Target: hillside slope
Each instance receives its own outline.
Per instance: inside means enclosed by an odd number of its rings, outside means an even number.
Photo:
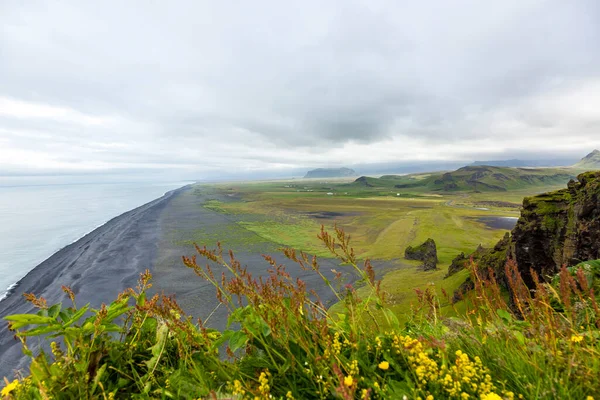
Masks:
[[[476,191],[480,192],[489,191],[499,192],[529,187],[566,184],[569,180],[575,177],[574,173],[568,169],[554,168],[518,168],[483,166],[467,166],[454,171],[441,174],[425,175],[412,175],[402,176],[388,175],[378,178],[360,177],[353,184],[360,186],[405,189],[414,189],[451,192],[460,191]]]
[[[600,170],[600,150],[595,150],[583,158],[577,163],[573,165],[573,168],[579,169],[592,170]]]

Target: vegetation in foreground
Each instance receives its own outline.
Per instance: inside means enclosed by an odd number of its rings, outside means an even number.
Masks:
[[[199,255],[221,267],[204,267],[194,258],[184,258],[184,264],[215,286],[221,304],[229,308],[229,323],[236,328],[218,331],[205,327],[211,321],[194,321],[184,314],[173,299],[161,295],[148,300],[145,294],[150,285],[150,274],[142,274],[139,286],[120,295],[114,302],[97,310],[76,306],[73,293],[65,287],[73,306],[47,305],[44,299],[29,295],[27,299],[40,308],[38,313],[6,317],[32,361],[30,371],[11,382],[6,381],[0,395],[6,399],[104,399],[127,398],[154,399],[185,398],[252,399],[375,399],[379,398],[436,399],[491,399],[538,398],[591,399],[600,395],[597,378],[600,374],[600,310],[593,291],[600,278],[600,264],[592,262],[579,268],[563,269],[552,284],[537,282],[534,294],[524,285],[516,265],[507,263],[506,272],[512,297],[508,303],[491,270],[484,280],[473,264],[471,270],[476,289],[466,300],[468,311],[460,318],[450,319],[440,316],[439,300],[430,287],[418,292],[411,319],[402,327],[386,304],[385,296],[368,260],[360,268],[345,232],[337,229],[333,235],[322,230],[319,237],[330,252],[362,275],[364,286],[359,292],[352,286],[341,287],[323,277],[317,259],[286,248],[286,258],[321,276],[341,302],[334,312],[326,310],[315,296],[307,292],[301,280],[293,281],[282,266],[270,257],[264,257],[271,267],[269,277],[255,279],[231,255],[226,261],[220,249],[197,248]],[[34,355],[31,337],[46,336],[51,342],[50,351]]]

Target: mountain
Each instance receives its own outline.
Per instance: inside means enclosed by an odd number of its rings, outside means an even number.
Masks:
[[[401,176],[393,175],[385,175],[379,178],[360,177],[353,183],[357,186],[403,189],[452,192],[461,191],[504,191],[524,188],[528,187],[566,184],[569,180],[575,177],[574,173],[568,169],[552,168],[518,168],[483,166],[466,166],[454,171],[441,174],[426,174]]]
[[[472,166],[486,166],[509,167],[553,167],[568,166],[573,164],[574,160],[572,159],[559,159],[537,160],[531,160],[511,159],[509,160],[496,160],[476,161],[469,165]]]
[[[573,165],[573,168],[579,169],[594,170],[600,170],[600,151],[596,149],[586,156],[580,160],[580,161]]]
[[[348,177],[357,175],[355,171],[349,168],[319,168],[307,172],[304,178],[329,178]]]

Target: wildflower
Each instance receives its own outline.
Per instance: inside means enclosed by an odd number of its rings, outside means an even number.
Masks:
[[[259,390],[261,394],[265,395],[269,394],[270,389],[268,376],[266,372],[261,372],[261,373],[259,377],[259,384],[260,382]]]
[[[379,366],[378,367],[383,370],[388,370],[389,368],[389,362],[385,361],[383,361],[377,365]]]
[[[291,400],[295,399],[294,398],[293,395],[291,391],[288,391],[286,394],[286,399]]]
[[[349,375],[344,378],[344,384],[349,387],[352,386],[354,381],[352,376]]]
[[[339,355],[342,347],[342,344],[339,339],[340,336],[338,332],[335,332],[334,337],[334,339],[332,345],[334,355]]]
[[[593,400],[595,399],[591,396],[588,396],[587,395],[586,400]]]
[[[502,400],[502,397],[497,394],[493,392],[488,393],[490,394],[485,394],[481,395],[481,400]]]
[[[426,398],[426,400],[434,400],[434,399],[433,395],[428,395]]]
[[[232,393],[235,395],[243,395],[245,394],[245,390],[243,388],[242,383],[238,380],[234,380],[233,385]]]
[[[572,335],[570,339],[571,342],[576,343],[580,343],[585,338],[581,335]]]
[[[359,374],[358,360],[353,360],[350,365],[349,369],[350,375],[354,375],[355,376]]]
[[[0,393],[1,396],[3,397],[7,396],[20,385],[18,380],[13,380],[12,382],[7,384],[2,390]]]

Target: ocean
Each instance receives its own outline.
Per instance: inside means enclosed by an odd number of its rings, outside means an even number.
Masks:
[[[116,216],[162,196],[166,192],[183,186],[191,182],[169,182],[165,183],[118,183],[43,185],[31,186],[0,186],[0,302],[10,288],[36,266],[62,248],[72,243]]]

